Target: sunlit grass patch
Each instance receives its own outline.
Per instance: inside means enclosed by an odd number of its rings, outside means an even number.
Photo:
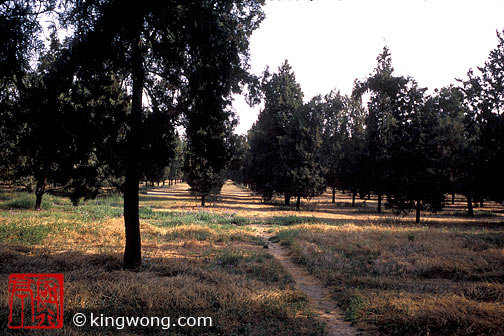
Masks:
[[[214,224],[242,226],[249,223],[251,221],[244,217],[238,216],[234,213],[224,214],[201,210],[199,211],[188,211],[182,212],[180,211],[174,212],[156,211],[148,206],[140,207],[140,218],[151,220],[153,224],[163,227],[171,227],[176,226],[197,224],[198,225],[210,225]]]
[[[5,211],[0,213],[0,217],[3,221],[0,225],[0,241],[5,242],[31,244],[39,244],[45,241],[50,234],[63,234],[68,231],[72,231],[80,228],[82,223],[75,220],[75,217],[57,212],[55,213],[30,211],[26,213],[21,211]]]
[[[122,216],[122,201],[120,197],[112,195],[103,196],[96,199],[83,202],[78,206],[73,206],[69,200],[65,198],[51,195],[43,195],[42,210],[38,211],[33,210],[35,196],[24,192],[3,192],[2,202],[0,202],[0,209],[9,209],[0,211],[0,242],[8,243],[33,244],[45,244],[49,241],[70,239],[72,233],[91,235],[98,234],[97,224],[106,220]]]
[[[165,233],[159,238],[164,241],[177,241],[190,240],[205,241],[217,243],[236,242],[244,242],[259,245],[264,245],[263,239],[254,234],[250,229],[243,229],[237,228],[231,229],[225,226],[223,227],[219,226],[189,225],[182,226],[179,226],[166,229]]]

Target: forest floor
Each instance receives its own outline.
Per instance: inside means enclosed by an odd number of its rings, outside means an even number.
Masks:
[[[98,329],[94,326],[75,327],[72,322],[73,315],[78,312],[108,316],[189,316],[212,317],[212,326],[188,327],[174,326],[169,330],[172,335],[348,335],[358,334],[411,335],[502,335],[504,322],[504,208],[494,203],[475,209],[475,218],[466,217],[462,198],[437,214],[422,214],[422,224],[415,224],[413,215],[397,216],[388,210],[376,215],[376,200],[357,199],[356,208],[351,208],[351,195],[337,194],[336,203],[331,203],[330,193],[303,203],[300,212],[276,199],[267,204],[244,188],[227,182],[219,197],[209,201],[204,209],[189,194],[187,184],[142,189],[140,197],[143,265],[139,272],[121,271],[121,263],[124,241],[121,197],[105,196],[73,207],[67,199],[46,195],[41,212],[30,210],[34,197],[5,187],[0,192],[0,283],[6,284],[10,273],[65,273],[65,323],[60,335],[93,335],[97,333],[129,334],[166,333],[162,328],[108,326]],[[6,331],[8,316],[8,285],[1,287],[0,328]],[[40,332],[34,334],[57,334]]]

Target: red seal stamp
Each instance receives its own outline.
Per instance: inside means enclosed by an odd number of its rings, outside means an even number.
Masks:
[[[63,287],[64,279],[63,274],[11,274],[9,277],[9,313],[8,328],[13,329],[54,329],[63,327],[63,297],[64,291]]]

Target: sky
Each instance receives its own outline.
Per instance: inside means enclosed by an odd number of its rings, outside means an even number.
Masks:
[[[267,0],[264,9],[266,16],[259,29],[254,32],[250,41],[250,72],[260,75],[268,65],[274,73],[286,58],[292,67],[297,81],[302,87],[305,102],[319,94],[325,95],[334,89],[346,94],[350,94],[355,79],[363,79],[375,69],[377,56],[386,44],[390,50],[396,75],[409,75],[416,79],[419,85],[433,90],[456,82],[456,78],[465,78],[468,70],[484,64],[491,50],[497,46],[496,31],[504,30],[504,0],[337,0]],[[256,120],[260,107],[250,108],[241,96],[235,96],[233,107],[241,120],[235,132],[244,135]]]

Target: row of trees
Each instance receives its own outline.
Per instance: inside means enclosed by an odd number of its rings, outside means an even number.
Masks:
[[[248,40],[263,18],[263,0],[232,1],[220,0],[169,1],[151,0],[142,1],[106,0],[69,1],[49,0],[10,0],[0,2],[0,26],[2,30],[0,41],[0,105],[1,179],[33,178],[36,183],[37,206],[39,206],[47,184],[59,183],[69,190],[75,203],[82,197],[94,197],[104,183],[116,185],[124,192],[124,214],[126,237],[124,268],[137,268],[141,262],[141,247],[139,223],[139,180],[157,181],[167,173],[177,179],[182,168],[194,194],[201,197],[203,205],[207,195],[220,190],[224,180],[224,163],[228,161],[234,116],[229,107],[232,93],[237,93],[252,79],[248,72]],[[41,20],[52,20],[50,46],[46,49],[41,40]],[[176,131],[177,126],[185,127],[185,140],[181,140]],[[63,28],[68,36],[63,42],[57,36]]]
[[[266,69],[262,83],[265,106],[241,147],[239,157],[241,169],[234,169],[234,175],[268,200],[276,194],[283,195],[287,205],[294,196],[299,209],[300,198],[317,196],[330,187],[334,196],[336,189],[350,190],[354,204],[357,193],[362,197],[374,193],[378,200],[377,212],[382,212],[382,202],[398,211],[416,210],[416,222],[420,221],[421,211],[425,209],[436,211],[443,207],[446,194],[462,194],[467,198],[468,214],[473,215],[473,202],[487,200],[504,202],[504,36],[497,32],[499,44],[490,54],[488,61],[476,72],[469,70],[468,79],[428,94],[426,88],[421,88],[412,77],[394,75],[390,51],[385,47],[377,59],[377,67],[364,81],[356,81],[351,96],[344,96],[337,92],[315,97],[303,104],[303,94],[287,61],[272,75]]]

